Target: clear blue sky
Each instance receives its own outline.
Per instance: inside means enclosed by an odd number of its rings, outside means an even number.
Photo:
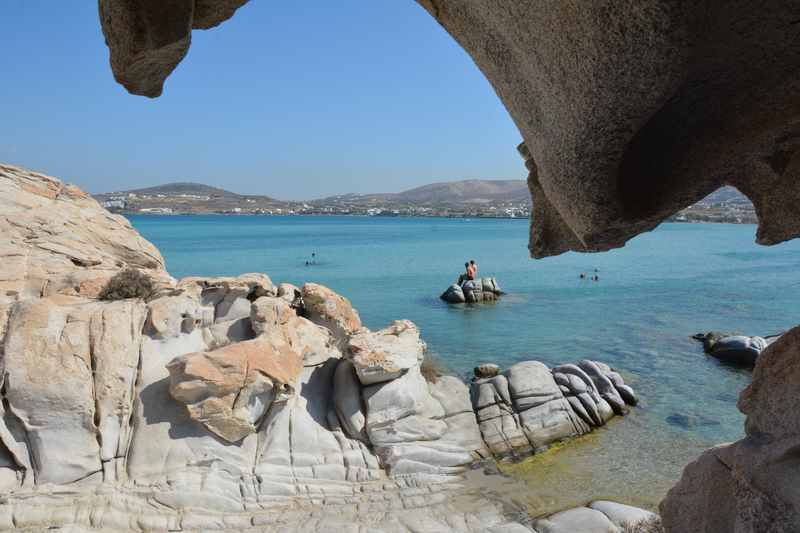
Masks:
[[[94,0],[4,0],[0,20],[0,117],[0,161],[48,173],[95,192],[191,180],[249,193],[266,194],[285,199],[304,199],[348,192],[394,192],[431,182],[471,178],[524,178],[524,165],[514,150],[521,137],[491,87],[466,54],[414,0],[315,0],[298,9],[289,2],[252,0],[229,21],[210,31],[195,31],[189,54],[167,81],[163,95],[155,100],[129,95],[112,78]]]

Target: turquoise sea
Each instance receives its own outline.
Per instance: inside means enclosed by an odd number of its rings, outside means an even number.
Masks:
[[[535,262],[527,256],[527,220],[352,217],[131,216],[132,225],[161,250],[173,277],[235,275],[246,272],[265,272],[277,283],[314,281],[328,286],[352,300],[367,327],[378,329],[395,319],[408,318],[419,326],[431,352],[455,373],[466,376],[478,362],[495,362],[505,367],[522,360],[535,359],[551,365],[588,358],[604,361],[621,371],[643,399],[640,408],[606,428],[507,471],[528,483],[529,493],[517,497],[537,512],[600,496],[653,506],[680,475],[682,468],[708,446],[741,438],[744,418],[736,409],[738,394],[750,381],[750,370],[726,366],[705,355],[690,335],[707,330],[736,331],[752,335],[774,334],[799,323],[800,241],[767,248],[754,245],[755,226],[714,224],[667,224],[630,242],[625,248],[601,254],[568,254]],[[475,308],[445,305],[437,296],[454,281],[469,258],[478,261],[481,275],[493,275],[508,294],[498,304]],[[600,281],[580,280],[579,273],[593,274],[597,268]],[[305,265],[315,252],[317,264]]]

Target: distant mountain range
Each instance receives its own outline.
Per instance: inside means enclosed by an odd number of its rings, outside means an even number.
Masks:
[[[246,195],[203,184],[190,182],[178,182],[152,187],[135,189],[95,195],[108,208],[122,212],[132,213],[201,214],[207,213],[258,214],[352,214],[396,216],[526,217],[530,215],[531,201],[525,180],[473,180],[434,183],[395,193],[346,194],[305,201],[284,201],[261,195]],[[700,216],[728,219],[732,209],[734,219],[751,220],[755,215],[741,217],[741,211],[752,211],[752,203],[734,187],[723,187],[678,215],[693,220]]]
[[[314,201],[315,203],[336,204],[360,204],[364,203],[405,204],[412,204],[422,206],[501,203],[507,203],[530,204],[530,197],[525,180],[463,180],[459,181],[433,183],[397,193],[363,194],[349,194],[333,196]]]
[[[468,204],[483,204],[495,202],[530,203],[530,198],[525,180],[473,180],[433,183],[396,193],[356,194],[355,193],[332,196],[303,202],[287,200],[287,204],[303,203],[314,204],[405,204],[430,205],[449,204],[453,205]],[[268,198],[273,201],[281,202],[270,197],[257,195],[243,195],[219,188],[192,182],[176,182],[158,186],[105,193],[95,195],[99,200],[131,195],[156,197],[160,195],[176,197],[185,196],[207,196],[213,198]]]
[[[384,193],[362,194],[351,193],[326,197],[304,202],[311,204],[413,204],[422,206],[448,204],[452,205],[498,203],[530,203],[530,197],[525,180],[485,180],[473,179],[448,182],[439,182],[421,186],[397,193]],[[271,197],[260,195],[245,195],[195,182],[175,182],[157,186],[98,194],[94,196],[102,201],[111,197],[134,195],[139,196],[180,196],[184,195],[197,196],[207,196],[213,198],[263,198],[278,203],[282,202]],[[703,199],[700,203],[749,203],[748,199],[734,187],[723,187]],[[299,201],[286,201],[285,204],[304,203]]]

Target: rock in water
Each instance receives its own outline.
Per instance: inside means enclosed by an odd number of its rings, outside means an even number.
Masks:
[[[499,296],[503,294],[494,278],[490,277],[486,277],[478,279],[466,281],[462,285],[454,284],[449,287],[445,292],[440,295],[440,298],[448,303],[454,304],[463,303],[475,303],[492,302],[497,300]]]
[[[466,300],[462,287],[456,284],[452,284],[440,297],[441,299],[449,303],[465,303]]]

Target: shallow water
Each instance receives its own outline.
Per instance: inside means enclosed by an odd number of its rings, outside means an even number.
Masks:
[[[234,217],[212,216],[172,217],[129,217],[136,228],[162,251],[172,275],[235,275],[245,272],[267,272],[275,283],[317,281],[347,296],[358,309],[366,326],[375,329],[404,317],[419,325],[430,351],[454,371],[465,376],[478,362],[495,362],[505,367],[525,359],[538,359],[550,365],[590,358],[604,361],[621,371],[643,400],[633,415],[615,421],[609,427],[506,470],[529,483],[523,499],[536,514],[595,497],[619,499],[644,506],[654,506],[679,476],[683,467],[706,447],[741,438],[743,417],[736,409],[738,394],[749,382],[751,372],[723,365],[703,354],[700,344],[688,338],[698,331],[721,330],[763,335],[782,331],[796,324],[799,311],[797,267],[800,260],[800,241],[768,248],[754,245],[754,225],[666,224],[633,240],[625,248],[602,254],[568,254],[535,262],[527,257],[527,221],[337,217]],[[477,260],[481,275],[493,275],[509,294],[499,303],[478,308],[444,305],[437,296],[454,281],[468,258]],[[695,425],[685,428],[674,415],[697,416]],[[579,280],[579,273],[593,274],[597,267],[601,281]],[[305,266],[315,251],[318,263]]]

